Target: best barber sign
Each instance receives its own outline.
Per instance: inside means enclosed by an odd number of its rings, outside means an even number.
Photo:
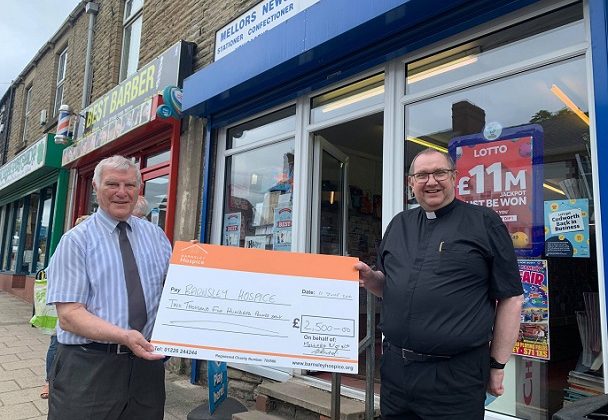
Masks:
[[[520,127],[501,130],[496,136],[485,133],[453,138],[449,144],[449,152],[455,162],[458,173],[456,188],[456,196],[463,201],[492,208],[499,214],[509,231],[518,255],[528,257],[541,255],[543,247],[542,157],[542,127],[538,125],[529,125]]]

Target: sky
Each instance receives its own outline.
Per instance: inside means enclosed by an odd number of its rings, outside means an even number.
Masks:
[[[42,46],[54,35],[65,20],[79,2],[79,0],[2,0],[0,16],[0,49],[2,58],[0,68],[0,99],[10,86],[11,81],[15,80],[24,68],[33,58]]]

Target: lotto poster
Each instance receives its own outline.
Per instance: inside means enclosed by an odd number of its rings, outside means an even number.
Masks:
[[[481,134],[453,138],[449,144],[450,154],[454,160],[458,174],[456,189],[456,195],[459,199],[472,204],[489,207],[497,212],[509,230],[517,253],[521,257],[541,256],[543,248],[542,222],[542,130],[540,126],[532,125],[515,129],[505,129],[498,138],[488,140]]]
[[[570,200],[559,200],[545,201],[544,209],[545,217],[545,255],[548,257],[565,257],[586,258],[590,258],[589,225],[589,206],[588,199],[572,199]]]
[[[547,260],[537,260],[519,259],[518,263],[521,280],[524,291],[524,301],[522,309],[519,334],[513,350],[513,354],[545,360],[550,360],[549,317],[549,292],[547,264]]]

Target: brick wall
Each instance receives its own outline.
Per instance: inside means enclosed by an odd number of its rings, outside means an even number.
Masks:
[[[241,14],[259,2],[259,0],[228,0],[224,1],[212,0],[185,0],[177,2],[169,2],[162,0],[149,0],[145,2],[143,16],[142,45],[146,45],[140,52],[140,63],[145,63],[151,60],[169,46],[181,39],[197,44],[194,67],[197,70],[213,62],[213,53],[216,31]]]
[[[10,160],[27,146],[39,140],[45,133],[55,131],[57,117],[53,115],[57,82],[57,68],[60,54],[67,47],[68,53],[63,103],[71,104],[82,94],[83,52],[86,47],[86,16],[80,12],[77,17],[71,20],[55,39],[46,43],[39,52],[35,58],[21,75],[17,83],[13,107],[7,159]],[[26,119],[24,114],[26,92],[31,85],[32,91],[28,114]],[[40,114],[45,110],[47,114],[47,124],[40,125]],[[23,133],[27,122],[27,136],[23,139]]]

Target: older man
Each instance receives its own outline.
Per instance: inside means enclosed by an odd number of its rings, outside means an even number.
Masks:
[[[383,298],[382,328],[385,338],[383,345],[381,411],[384,419],[483,419],[485,391],[497,396],[503,393],[504,366],[508,360],[518,333],[523,291],[511,238],[499,216],[489,208],[471,205],[455,199],[456,170],[450,157],[432,149],[426,149],[415,157],[410,168],[409,183],[420,207],[397,214],[387,228],[378,255],[378,272],[361,262],[356,265],[363,285],[374,294]]]
[[[99,210],[84,222],[66,233],[62,238],[48,268],[49,287],[47,301],[56,304],[59,319],[58,334],[59,347],[50,376],[49,419],[163,419],[165,398],[163,356],[154,354],[153,347],[149,342],[171,253],[171,246],[163,231],[158,227],[144,220],[132,216],[141,183],[141,175],[137,166],[122,156],[114,156],[101,161],[95,169],[93,181],[99,204]]]

